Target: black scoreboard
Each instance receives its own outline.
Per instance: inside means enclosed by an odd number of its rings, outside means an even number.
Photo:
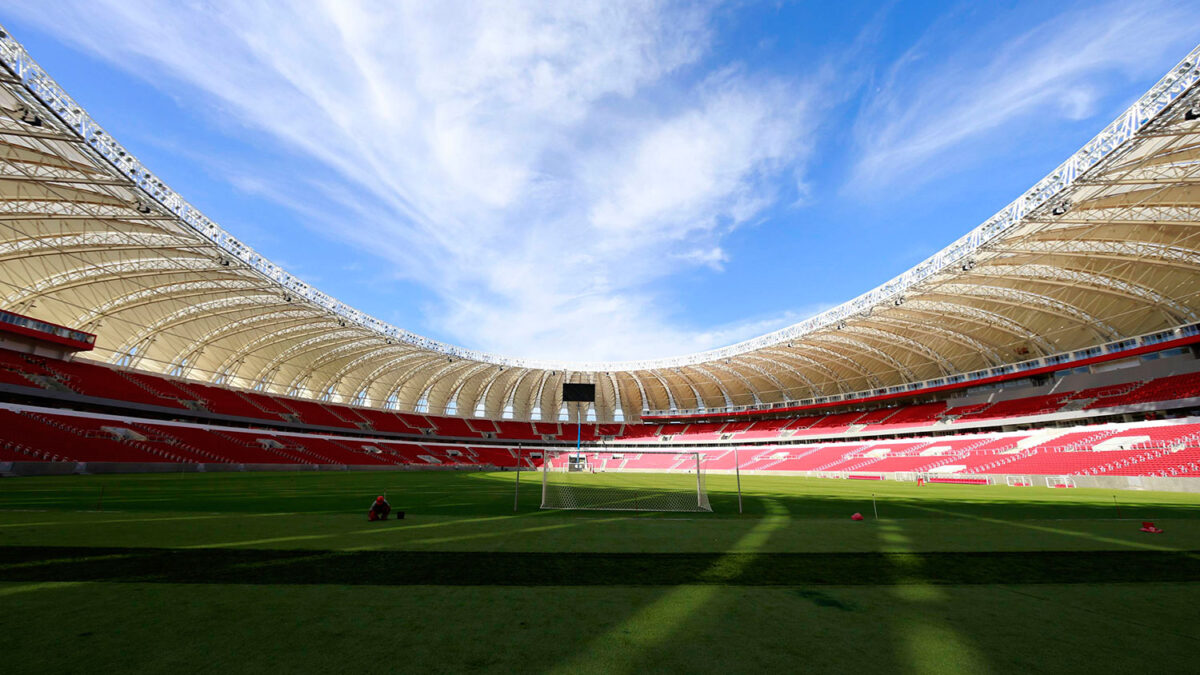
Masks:
[[[563,402],[583,402],[588,403],[595,402],[595,384],[587,383],[564,383],[562,398]]]

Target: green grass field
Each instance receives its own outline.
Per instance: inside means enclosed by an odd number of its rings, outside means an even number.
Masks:
[[[537,477],[525,473],[518,511],[513,513],[513,473],[308,472],[304,473],[139,475],[0,479],[0,645],[4,672],[172,671],[632,672],[855,671],[944,672],[1193,672],[1200,649],[1200,496],[1190,494],[878,483],[753,476],[743,480],[745,514],[739,515],[732,476],[707,477],[714,513],[541,512]],[[402,521],[366,523],[365,509],[380,492],[408,516]],[[655,475],[601,475],[592,480],[653,484]],[[1154,520],[1167,532],[1153,536],[1137,531],[1142,519]]]

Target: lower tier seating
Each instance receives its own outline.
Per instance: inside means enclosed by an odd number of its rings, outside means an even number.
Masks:
[[[718,448],[703,451],[707,471],[734,469],[753,472],[818,472],[862,475],[900,472],[947,476],[995,474],[1200,476],[1200,424],[1161,421],[1088,427],[889,440],[797,443],[740,449]],[[540,449],[435,441],[412,441],[333,434],[292,433],[274,430],[172,422],[0,404],[0,462],[57,461],[84,462],[395,465],[516,468],[519,458],[525,468],[537,468]],[[608,447],[605,452],[620,452],[619,464],[603,458],[597,469],[621,468],[663,470],[688,469],[691,455],[649,453],[633,448]],[[583,448],[583,454],[598,452],[596,448]]]

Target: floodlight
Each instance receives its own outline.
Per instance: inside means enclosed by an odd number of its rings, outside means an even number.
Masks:
[[[27,106],[23,106],[20,111],[20,115],[19,119],[24,123],[30,126],[38,127],[42,126],[43,122],[40,116],[31,108]]]

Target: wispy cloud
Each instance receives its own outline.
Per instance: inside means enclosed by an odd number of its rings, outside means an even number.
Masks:
[[[728,260],[720,239],[780,201],[795,202],[810,147],[815,84],[752,73],[734,63],[711,64],[712,9],[703,4],[584,2],[533,4],[516,2],[360,3],[331,0],[290,9],[258,3],[232,3],[217,13],[205,4],[93,0],[11,9],[59,37],[172,90],[182,83],[202,95],[213,112],[320,162],[330,171],[324,176],[267,175],[254,177],[253,189],[289,204],[386,262],[399,278],[418,281],[432,292],[425,321],[417,323],[469,346],[519,355],[584,359],[658,356],[708,348],[801,318],[790,314],[705,331],[676,326],[669,300],[656,291],[656,282],[690,268],[719,269]],[[231,176],[245,189],[248,176]]]
[[[876,91],[864,102],[855,133],[859,152],[849,189],[873,189],[900,184],[912,186],[938,177],[970,160],[989,156],[988,147],[1022,141],[1006,134],[1015,129],[1031,139],[1031,129],[1063,120],[1087,119],[1113,105],[1126,105],[1132,101],[1106,101],[1116,79],[1124,83],[1159,76],[1163,59],[1182,55],[1194,45],[1199,14],[1194,4],[1148,2],[1089,4],[1045,18],[1037,13],[1034,23],[1024,23],[1032,15],[1009,15],[1005,21],[979,27],[959,13],[942,18],[880,76]]]

